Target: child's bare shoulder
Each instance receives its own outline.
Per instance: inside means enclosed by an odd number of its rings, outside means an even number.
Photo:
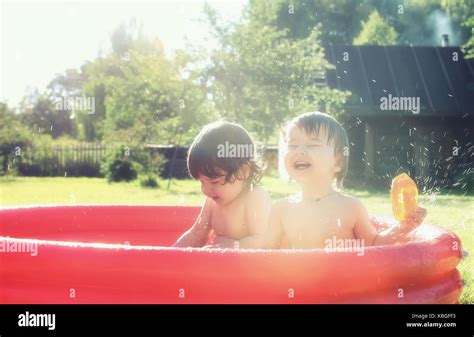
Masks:
[[[365,210],[365,207],[361,200],[353,196],[340,192],[338,197],[339,197],[338,203],[342,204],[345,208],[354,212],[359,212]]]
[[[255,207],[255,204],[271,201],[271,199],[267,191],[259,186],[255,186],[248,192],[245,198],[246,204],[250,206]]]
[[[302,200],[301,195],[297,194],[293,195],[291,195],[287,197],[282,198],[276,201],[273,206],[276,210],[282,211],[288,209],[288,208],[290,205],[291,204],[297,203],[297,202]]]

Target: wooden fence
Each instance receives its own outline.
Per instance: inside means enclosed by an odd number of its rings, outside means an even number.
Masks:
[[[18,173],[23,176],[73,176],[102,177],[101,169],[101,164],[105,161],[107,154],[118,149],[119,145],[114,145],[99,143],[81,143],[79,144],[54,146],[46,148],[31,147],[23,150],[21,155],[15,158],[14,166],[18,168]],[[152,154],[161,155],[166,159],[162,171],[162,177],[168,177],[183,178],[188,177],[187,169],[186,165],[187,147],[181,147],[162,145],[148,145],[144,148]],[[274,146],[268,146],[265,151],[264,159],[266,160],[268,169],[277,169],[278,165],[277,153],[278,149]]]
[[[98,143],[82,143],[70,145],[55,145],[50,147],[42,148],[33,146],[25,149],[19,157],[17,166],[20,175],[29,176],[84,176],[97,177],[101,176],[100,165],[105,159],[108,148],[104,144]]]

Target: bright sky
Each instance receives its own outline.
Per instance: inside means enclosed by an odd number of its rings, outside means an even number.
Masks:
[[[198,20],[203,18],[202,10],[205,0],[189,0],[123,1],[119,2],[107,1],[23,1],[1,0],[1,22],[0,77],[0,99],[7,102],[11,107],[16,106],[23,96],[27,87],[36,87],[42,92],[57,73],[61,73],[69,68],[78,68],[87,60],[96,59],[100,49],[108,48],[110,34],[122,22],[128,22],[133,18],[143,24],[143,32],[150,37],[157,36],[163,42],[167,55],[172,55],[172,50],[186,47],[186,36],[190,42],[212,48],[216,44],[210,34],[208,25]],[[211,0],[206,2],[218,11],[219,15],[226,21],[237,21],[243,7],[247,4],[247,0]]]

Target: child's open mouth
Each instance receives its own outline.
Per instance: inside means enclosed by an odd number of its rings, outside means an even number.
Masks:
[[[294,168],[298,170],[303,170],[308,168],[312,166],[311,165],[309,162],[303,161],[298,161],[294,163]]]

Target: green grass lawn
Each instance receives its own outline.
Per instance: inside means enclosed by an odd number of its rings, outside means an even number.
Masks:
[[[78,204],[126,204],[163,205],[200,205],[203,200],[198,182],[193,180],[173,180],[167,190],[167,181],[160,181],[161,189],[150,189],[141,187],[138,182],[109,184],[105,179],[95,178],[57,178],[15,177],[13,178],[0,178],[0,207],[25,205]],[[466,285],[461,299],[462,303],[474,303],[474,196],[469,196],[441,194],[420,195],[420,204],[429,210],[426,222],[438,224],[453,231],[461,238],[465,250],[470,251],[471,256],[463,260],[459,267]],[[388,190],[383,192],[366,190],[347,190],[348,193],[361,199],[372,214],[385,215],[391,215],[391,204]],[[295,185],[283,182],[273,177],[264,177],[261,184],[271,195],[274,200],[281,198],[298,189]]]

